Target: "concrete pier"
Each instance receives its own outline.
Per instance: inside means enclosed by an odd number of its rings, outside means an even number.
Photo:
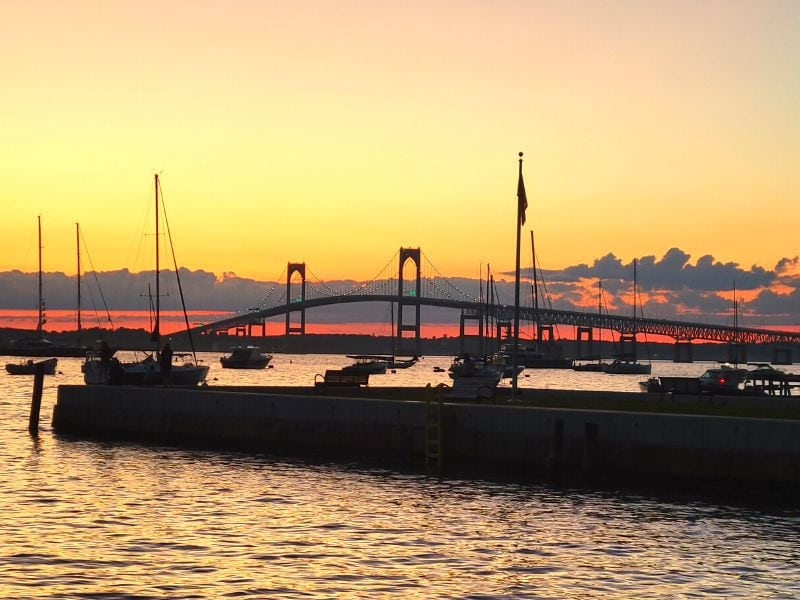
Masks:
[[[624,479],[630,481],[679,481],[744,490],[764,489],[795,494],[800,492],[800,420],[676,414],[444,402],[440,423],[445,466],[493,465],[500,469],[546,477],[577,476],[591,479]],[[60,386],[52,424],[57,433],[147,438],[172,443],[204,443],[269,450],[289,446],[360,452],[371,455],[394,454],[423,462],[427,419],[426,406],[422,401],[381,398],[319,396],[310,388],[301,393],[197,389],[85,386]],[[592,392],[579,392],[581,398],[591,400]],[[377,387],[370,394],[381,394]]]

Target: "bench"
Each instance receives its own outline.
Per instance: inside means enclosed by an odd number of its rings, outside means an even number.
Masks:
[[[325,371],[324,376],[317,374],[315,377],[315,387],[326,389],[329,387],[353,387],[368,386],[369,378],[369,373],[350,372],[330,369]],[[323,380],[318,380],[321,376]]]

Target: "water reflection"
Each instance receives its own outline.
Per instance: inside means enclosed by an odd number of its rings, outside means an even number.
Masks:
[[[26,429],[32,383],[15,378],[0,379],[0,537],[0,597],[63,597],[115,595],[133,597],[256,597],[307,598],[401,596],[415,598],[448,597],[667,597],[715,594],[722,596],[793,596],[800,587],[800,515],[795,509],[779,510],[653,496],[612,490],[596,491],[456,476],[441,480],[426,477],[414,466],[314,459],[92,441],[53,436],[48,426],[57,384],[80,380],[79,363],[64,359],[63,374],[47,380],[39,440],[31,440]],[[305,356],[293,361],[252,377],[293,380],[306,379],[309,371],[339,366],[343,357],[328,357],[317,365]],[[557,386],[559,377],[539,373],[536,378]]]

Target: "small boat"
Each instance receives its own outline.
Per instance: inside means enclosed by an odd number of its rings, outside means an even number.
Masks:
[[[16,375],[32,375],[41,370],[45,374],[51,375],[55,374],[57,363],[57,358],[51,358],[44,360],[35,362],[31,359],[18,363],[6,363],[6,369],[9,374]]]
[[[453,381],[453,390],[450,396],[464,398],[489,398],[493,397],[498,384],[503,376],[503,370],[482,359],[474,359],[469,353],[461,353],[454,359],[448,371],[448,375]]]
[[[272,359],[272,355],[262,353],[260,347],[248,345],[246,346],[237,346],[232,348],[230,356],[221,357],[220,361],[223,368],[240,369],[264,369]]]
[[[343,372],[356,373],[381,374],[385,374],[389,363],[385,356],[381,355],[346,355],[355,361],[353,364],[346,366],[341,369]]]
[[[411,367],[419,361],[419,356],[414,356],[407,359],[403,359],[396,357],[392,356],[387,362],[387,368],[392,369],[405,369]]]
[[[604,369],[604,363],[600,361],[595,362],[577,363],[572,365],[572,369],[576,371],[585,372],[602,372]]]
[[[629,336],[632,347],[630,351],[617,354],[612,362],[604,364],[602,368],[603,372],[609,374],[650,374],[652,370],[651,363],[638,362],[636,352],[636,340],[637,330],[636,326],[638,289],[637,280],[637,259],[633,258],[633,328],[632,332]]]
[[[721,364],[721,366],[705,370],[699,377],[680,377],[670,376],[652,377],[645,381],[639,383],[642,389],[647,392],[682,394],[702,394],[736,396],[740,395],[751,396],[758,396],[770,393],[759,378],[759,368],[753,371],[727,364]],[[789,395],[790,391],[786,390],[785,394]],[[781,373],[774,370],[773,373]]]
[[[603,372],[609,374],[650,374],[652,369],[651,364],[638,362],[634,359],[618,358],[609,363],[604,363],[602,369]]]
[[[502,369],[498,369],[495,365],[483,359],[475,359],[468,353],[462,353],[455,358],[448,370],[450,379],[471,378],[482,378],[490,381],[494,380],[495,385],[502,377]]]
[[[516,371],[511,363],[511,359],[504,353],[495,353],[489,357],[489,361],[493,367],[501,371],[502,375],[501,378],[504,379],[513,378],[515,371],[518,376],[523,371],[525,367],[521,365],[516,366]]]
[[[547,352],[538,351],[535,345],[528,346],[520,344],[517,349],[517,364],[525,368],[536,369],[565,369],[573,367],[573,359],[561,356],[560,353],[560,346],[553,344],[547,344]],[[507,361],[511,362],[513,359],[513,348],[512,344],[504,344],[501,348],[501,353],[505,355]]]

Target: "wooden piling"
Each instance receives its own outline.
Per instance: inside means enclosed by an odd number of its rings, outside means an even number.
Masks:
[[[41,365],[37,365],[34,375],[34,381],[31,405],[29,419],[29,431],[32,436],[38,436],[38,432],[42,393],[43,393],[44,369]]]

